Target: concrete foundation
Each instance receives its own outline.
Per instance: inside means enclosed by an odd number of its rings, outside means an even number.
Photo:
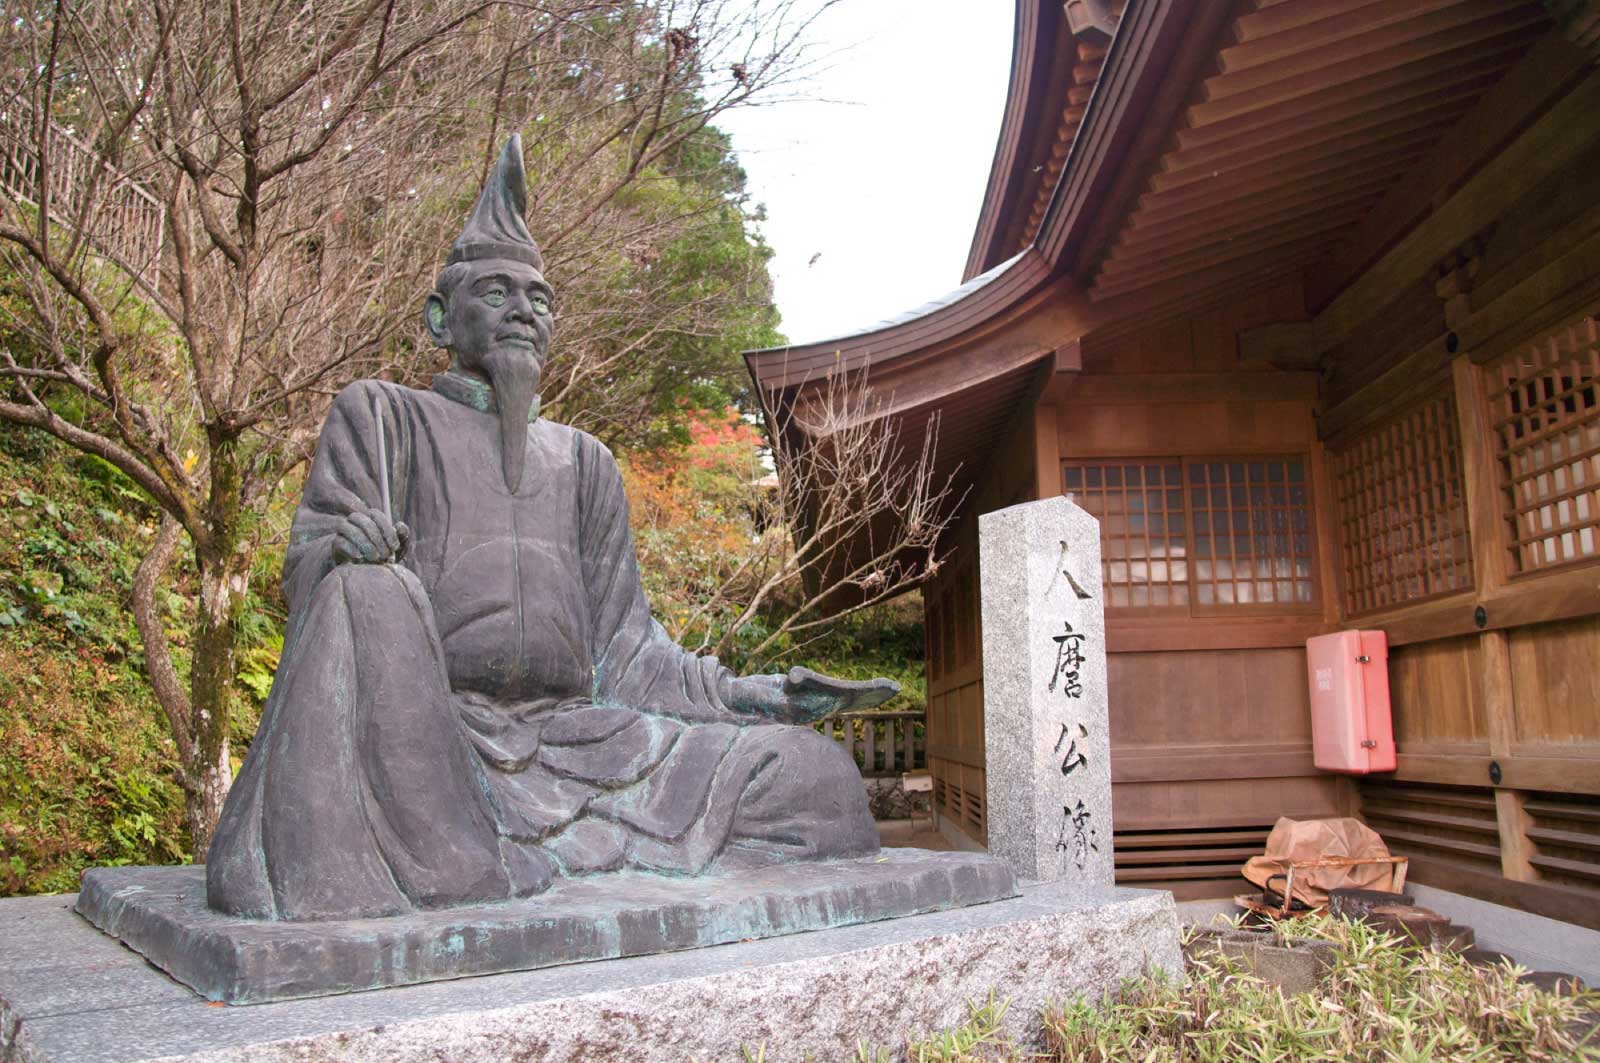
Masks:
[[[73,913],[74,896],[0,900],[0,1061],[7,1063],[124,1063],[157,1059],[195,1063],[346,1061],[497,1063],[501,1061],[740,1060],[764,1048],[767,1060],[855,1058],[858,1041],[890,1047],[964,1022],[969,1000],[1008,999],[1007,1029],[1020,1042],[1038,1035],[1037,1014],[1049,1001],[1102,993],[1147,969],[1181,970],[1176,917],[1170,893],[1054,884],[1026,887],[1018,898],[951,911],[681,952],[238,1008],[211,1006]]]

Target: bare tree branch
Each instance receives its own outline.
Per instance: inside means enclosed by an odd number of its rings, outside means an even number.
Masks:
[[[174,664],[157,593],[175,555],[182,531],[181,525],[169,515],[164,515],[155,539],[150,549],[135,571],[129,608],[145,650],[147,670],[153,691],[166,717],[178,748],[181,766],[191,763],[194,755],[190,700],[183,687]],[[180,774],[180,782],[187,791],[194,786],[186,771]]]

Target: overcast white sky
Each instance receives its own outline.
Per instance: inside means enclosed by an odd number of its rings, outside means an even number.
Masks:
[[[771,268],[784,333],[794,344],[843,334],[924,303],[958,286],[991,163],[1004,104],[1010,61],[1014,0],[849,0],[825,13],[817,24],[819,49],[833,54],[805,92],[811,99],[726,114],[718,124],[731,134],[749,178],[751,196],[768,207],[765,236],[776,252]]]

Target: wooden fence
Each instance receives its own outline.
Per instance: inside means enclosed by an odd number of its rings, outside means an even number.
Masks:
[[[864,777],[889,776],[926,769],[926,753],[923,712],[842,712],[815,725],[820,732],[845,744]]]
[[[164,204],[146,189],[105,162],[97,152],[56,123],[51,123],[48,180],[52,221],[64,227],[77,225],[86,194],[94,197],[84,221],[92,248],[153,289],[157,284],[164,233]],[[40,161],[37,138],[30,116],[17,110],[0,110],[0,193],[38,208]]]

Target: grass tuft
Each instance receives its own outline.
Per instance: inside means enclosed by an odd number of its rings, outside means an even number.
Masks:
[[[1496,1063],[1500,1061],[1600,1061],[1600,1047],[1583,1019],[1600,1005],[1600,994],[1554,995],[1517,979],[1525,971],[1510,964],[1486,968],[1474,967],[1456,952],[1403,946],[1398,939],[1362,924],[1324,916],[1303,918],[1294,925],[1298,936],[1329,941],[1334,947],[1334,961],[1316,991],[1286,997],[1277,986],[1250,975],[1236,959],[1212,954],[1192,960],[1185,984],[1154,978],[1125,983],[1115,997],[1099,1003],[1080,1000],[1048,1010],[1043,1020],[1047,1059],[1082,1063],[1158,1060],[1174,1063],[1244,1063],[1248,1061],[1370,1061],[1374,1063]]]

